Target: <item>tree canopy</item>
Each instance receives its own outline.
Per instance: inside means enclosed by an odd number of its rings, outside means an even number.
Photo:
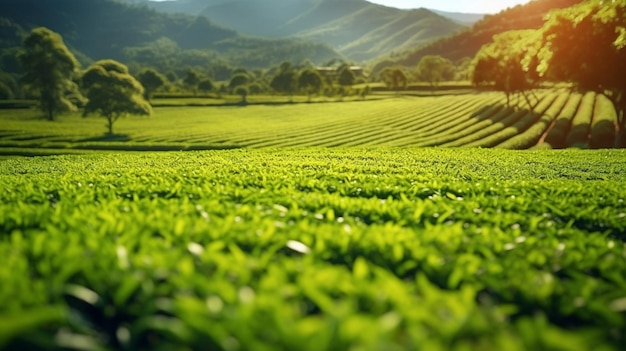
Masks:
[[[233,75],[233,76],[229,82],[229,88],[233,90],[233,91],[239,86],[245,86],[250,83],[250,76],[246,73],[238,73]]]
[[[198,89],[203,92],[206,93],[213,91],[215,88],[215,86],[213,82],[210,78],[205,78],[201,80],[198,85]]]
[[[162,87],[167,83],[168,79],[157,71],[153,69],[146,69],[139,74],[137,78],[138,80],[144,88],[144,96],[146,100],[150,100],[154,91]]]
[[[420,59],[416,69],[418,79],[429,83],[433,89],[442,81],[453,79],[454,73],[454,66],[451,61],[443,57],[435,55],[426,55]]]
[[[275,76],[272,79],[270,83],[271,88],[278,92],[291,94],[295,92],[297,85],[297,73],[293,66],[288,62],[283,62]]]
[[[397,91],[407,86],[408,80],[403,68],[397,66],[392,67],[387,67],[383,69],[380,73],[380,79],[390,88]]]
[[[53,120],[55,113],[76,109],[76,104],[69,98],[83,99],[74,80],[77,76],[80,65],[74,56],[65,45],[60,35],[44,27],[40,27],[32,30],[24,41],[24,51],[20,54],[19,59],[23,68],[23,83],[38,94],[40,107],[47,115],[49,120]]]
[[[356,79],[356,77],[350,66],[347,64],[345,64],[338,68],[338,73],[337,82],[342,86],[351,86],[355,83]]]
[[[537,63],[537,55],[539,48],[539,32],[535,30],[519,30],[505,32],[494,36],[493,42],[483,46],[474,60],[472,80],[475,85],[493,84],[496,89],[505,92],[508,106],[511,94],[520,93],[526,100],[532,110],[532,105],[527,93],[537,86],[540,78],[536,71]]]
[[[121,117],[129,114],[134,115],[149,115],[153,112],[150,105],[143,97],[144,90],[141,85],[134,77],[130,75],[126,66],[114,60],[102,60],[95,63],[89,67],[83,76],[82,81],[82,85],[87,93],[88,102],[85,107],[84,112],[84,117],[93,114],[98,114],[107,119],[108,134],[113,134],[113,124]]]
[[[183,79],[183,83],[187,89],[191,90],[194,94],[195,95],[197,91],[198,85],[201,80],[201,75],[196,70],[192,69],[188,69],[184,78]]]
[[[323,81],[321,76],[319,72],[314,68],[310,67],[305,69],[300,72],[298,79],[298,85],[300,89],[306,92],[310,99],[312,94],[319,93],[323,85]]]
[[[625,142],[626,116],[626,1],[616,1],[588,0],[566,9],[556,10],[550,13],[544,26],[541,31],[541,49],[538,55],[539,61],[537,68],[538,74],[552,79],[570,81],[579,89],[585,91],[593,91],[605,94],[615,105],[619,112],[618,120],[622,146]]]

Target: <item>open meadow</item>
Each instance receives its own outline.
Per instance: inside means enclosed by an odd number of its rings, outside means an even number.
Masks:
[[[502,350],[622,350],[626,342],[626,152],[622,150],[549,150],[523,151],[467,149],[375,148],[252,149],[180,152],[110,153],[0,159],[0,349],[13,350]],[[242,132],[224,137],[231,144],[262,141],[251,127],[234,118],[218,123],[205,116],[217,128],[236,123]],[[118,129],[137,139],[147,123],[171,123],[162,112],[152,120],[123,120]],[[304,116],[300,125],[304,132],[319,117],[352,128],[340,113],[332,116]],[[185,142],[209,132],[210,128],[196,130],[179,120],[179,125],[190,133]],[[257,107],[267,115],[255,117],[281,124],[272,107]],[[62,143],[52,138],[59,123],[48,123],[50,143]],[[97,135],[102,120],[84,119],[84,127],[92,123]],[[153,142],[161,138],[152,131],[145,136]],[[344,105],[322,105],[320,109],[340,108]],[[160,137],[173,143],[171,131]],[[366,110],[367,102],[353,105]]]

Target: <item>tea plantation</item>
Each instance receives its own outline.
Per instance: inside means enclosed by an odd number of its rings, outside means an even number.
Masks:
[[[390,147],[492,147],[508,149],[549,148],[610,148],[615,146],[617,113],[612,103],[603,95],[592,93],[581,94],[563,90],[547,89],[536,91],[532,112],[524,99],[515,96],[510,106],[506,106],[504,94],[492,92],[457,95],[418,97],[397,96],[365,101],[350,101],[339,103],[307,103],[239,106],[157,107],[151,118],[130,117],[117,121],[114,136],[104,136],[104,119],[96,117],[84,118],[77,114],[62,115],[55,123],[43,120],[40,112],[33,110],[0,110],[0,154],[40,155],[79,152],[85,150],[134,150],[138,151],[231,149],[236,148],[327,147],[381,146]]]
[[[253,149],[189,152],[95,154],[0,159],[0,350],[596,350],[624,350],[626,345],[626,150],[515,151],[474,149]]]

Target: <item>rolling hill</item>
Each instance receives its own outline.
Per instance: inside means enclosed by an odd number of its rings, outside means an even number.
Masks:
[[[206,67],[214,64],[258,68],[276,65],[285,60],[298,63],[308,59],[314,62],[322,62],[343,56],[327,45],[300,38],[282,38],[268,39],[243,35],[234,30],[217,25],[202,16],[178,15],[162,13],[148,7],[129,4],[114,0],[19,0],[0,0],[0,28],[2,32],[1,49],[8,50],[13,47],[19,47],[24,34],[34,27],[45,26],[61,34],[68,45],[83,58],[83,63],[103,58],[113,58],[128,63],[135,62],[156,67],[163,70],[174,67],[195,66]]]
[[[395,57],[394,61],[410,67],[416,65],[424,55],[439,55],[456,62],[466,57],[474,57],[481,47],[492,40],[493,35],[511,30],[528,29],[538,29],[543,25],[545,16],[550,10],[569,7],[583,0],[535,0],[526,4],[510,8],[494,15],[487,15],[470,28],[420,47],[413,48]]]
[[[425,9],[409,10],[402,10],[370,3],[364,0],[266,0],[184,0],[157,2],[148,0],[125,0],[148,5],[160,11],[199,14],[204,15],[213,22],[245,33],[275,38],[292,37],[311,39],[329,44],[341,53],[352,60],[363,61],[394,51],[404,50],[425,44],[435,39],[444,37],[463,29],[466,25],[458,20],[446,17]]]

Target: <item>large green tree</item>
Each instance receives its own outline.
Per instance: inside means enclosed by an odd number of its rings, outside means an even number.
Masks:
[[[539,32],[535,30],[510,31],[495,35],[492,42],[483,46],[476,56],[473,63],[472,82],[477,85],[493,85],[495,89],[505,93],[508,106],[510,102],[510,97],[514,94],[521,94],[532,110],[533,106],[530,98],[533,89],[537,87],[540,78],[536,71],[537,63],[537,55],[539,48]]]
[[[40,107],[47,116],[49,120],[53,120],[55,113],[76,109],[75,100],[82,100],[77,85],[74,81],[77,77],[80,67],[79,63],[64,43],[60,35],[44,27],[40,27],[32,30],[24,41],[24,51],[18,56],[24,71],[23,83],[38,94]]]
[[[296,91],[297,87],[297,73],[292,64],[288,62],[283,62],[280,67],[277,73],[275,74],[270,83],[271,88],[278,92],[283,93],[292,94]]]
[[[106,118],[108,133],[113,135],[113,124],[121,117],[127,115],[151,115],[152,111],[150,104],[143,97],[144,90],[140,83],[131,75],[130,75],[126,66],[114,60],[101,60],[90,66],[82,77],[82,85],[86,93],[88,100],[84,110],[84,116],[96,114]]]
[[[201,75],[196,70],[192,69],[188,69],[184,78],[183,79],[183,83],[188,90],[192,91],[195,96],[196,94],[198,85],[201,80]]]
[[[310,67],[301,71],[298,78],[298,83],[299,89],[304,91],[307,94],[309,102],[311,100],[311,96],[320,92],[323,86],[323,80],[319,72],[314,68]]]
[[[401,88],[405,88],[407,86],[408,80],[403,68],[398,66],[394,66],[392,67],[388,67],[384,69],[380,72],[380,79],[390,88],[398,92]]]
[[[235,89],[240,86],[247,86],[251,81],[251,77],[246,73],[238,73],[233,75],[233,76],[229,82],[229,88],[234,92]]]
[[[454,73],[454,66],[451,61],[443,57],[436,55],[426,55],[420,59],[416,69],[416,73],[419,80],[429,83],[434,91],[440,82],[453,79]]]
[[[166,85],[168,79],[157,71],[153,69],[144,69],[137,77],[137,79],[141,84],[144,88],[144,96],[146,100],[150,100],[154,92],[158,89]]]
[[[337,73],[337,83],[342,86],[346,87],[351,86],[355,83],[356,79],[356,76],[352,69],[350,65],[346,64],[344,64],[338,68]]]
[[[215,85],[211,79],[209,78],[204,78],[199,82],[198,87],[199,90],[206,94],[214,90],[215,89]]]
[[[618,130],[616,144],[626,146],[626,1],[621,0],[617,1],[588,0],[566,9],[556,10],[550,13],[542,30],[542,48],[539,53],[538,73],[551,79],[570,81],[581,91],[594,91],[606,95],[614,104],[618,111]]]

